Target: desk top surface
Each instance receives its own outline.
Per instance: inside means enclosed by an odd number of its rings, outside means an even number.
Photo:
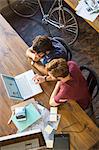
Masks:
[[[98,32],[99,32],[99,17],[97,17],[94,22],[93,22],[86,20],[86,23],[87,21],[90,25],[91,26]],[[75,10],[76,7],[78,3],[78,0],[64,0],[71,8]]]
[[[95,124],[92,121],[80,107],[75,101],[72,100],[67,103],[63,105],[59,106],[58,113],[61,114],[61,119],[58,130],[56,131],[60,133],[62,131],[70,134],[71,145],[71,149],[78,149],[82,148],[85,150],[89,149],[92,146],[98,141],[99,131]],[[5,73],[9,75],[15,76],[27,70],[31,69],[31,65],[27,62],[27,59],[25,55],[26,50],[28,47],[25,43],[13,29],[6,21],[2,16],[1,14],[0,16],[0,73]],[[16,127],[12,124],[8,125],[7,123],[11,115],[11,106],[17,103],[17,102],[10,100],[7,95],[3,84],[0,77],[0,136],[2,136],[12,134],[16,132]],[[55,83],[50,82],[48,83],[44,83],[40,86],[42,86],[44,92],[40,94],[35,96],[34,98],[39,101],[42,101],[44,105],[48,108],[49,108],[49,104],[48,103],[50,95],[54,87]],[[36,73],[38,71],[33,68]]]

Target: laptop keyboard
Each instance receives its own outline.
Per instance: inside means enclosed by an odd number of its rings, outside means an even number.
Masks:
[[[25,97],[33,96],[31,95],[33,92],[30,86],[26,77],[25,76],[21,76],[19,79],[15,79],[17,80],[18,87],[20,91],[22,96]]]

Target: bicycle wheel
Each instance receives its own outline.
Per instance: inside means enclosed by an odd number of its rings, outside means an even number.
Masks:
[[[61,8],[60,13],[60,24],[59,21],[59,8],[57,7],[53,9],[49,16],[49,21],[54,23],[54,25],[51,25],[51,23],[48,24],[50,33],[53,38],[54,36],[57,37],[57,36],[63,38],[64,38],[64,39],[68,45],[70,45],[74,43],[77,38],[78,34],[78,25],[76,19],[73,14],[69,9],[65,8],[66,7]],[[58,28],[59,26],[61,28]],[[58,27],[56,27],[57,25]]]
[[[18,15],[22,17],[32,17],[34,14],[35,16],[35,14],[37,11],[39,7],[37,0],[31,0],[33,1],[29,0],[7,0],[8,3],[11,10]]]

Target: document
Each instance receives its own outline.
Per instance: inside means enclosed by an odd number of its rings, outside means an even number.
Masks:
[[[33,126],[28,127],[26,130],[26,131],[38,129],[41,129],[42,132],[44,137],[47,148],[52,148],[53,147],[54,135],[55,130],[57,130],[60,120],[61,116],[60,114],[57,114],[57,121],[55,122],[50,122],[50,113],[48,109],[41,105],[40,107],[40,104],[37,104],[37,106],[39,110],[41,115],[41,119],[40,119],[33,124],[31,125]],[[52,133],[51,131],[50,134],[46,133],[45,129],[49,124],[53,129]]]
[[[40,113],[38,111],[32,103],[30,103],[30,104],[26,106],[26,117],[27,119],[23,121],[19,122],[16,118],[15,114],[12,118],[13,123],[15,124],[18,129],[19,133],[20,132],[24,130],[31,125],[40,119],[41,117]]]
[[[99,14],[99,0],[80,0],[80,1],[76,8],[76,14],[82,17],[83,18],[88,20],[92,22],[96,19]]]

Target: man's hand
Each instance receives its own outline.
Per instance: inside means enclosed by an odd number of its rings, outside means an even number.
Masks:
[[[60,99],[59,102],[62,103],[67,102],[69,100],[67,99]]]
[[[32,58],[34,62],[38,62],[41,58],[40,56],[34,53],[31,54],[31,58]]]
[[[31,47],[27,49],[26,54],[27,57],[32,59],[33,61],[38,62],[41,58],[37,53],[33,52],[33,51],[32,47]]]
[[[33,78],[33,79],[36,84],[45,82],[45,77],[47,76],[43,76],[36,74]]]

